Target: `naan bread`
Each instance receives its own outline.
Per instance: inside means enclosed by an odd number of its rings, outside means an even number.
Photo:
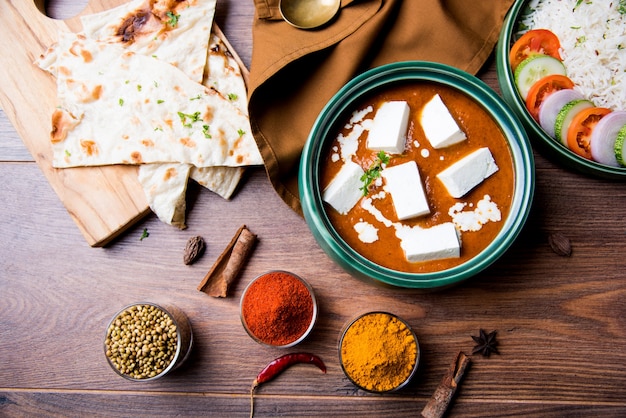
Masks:
[[[247,92],[241,69],[225,44],[215,33],[210,33],[215,7],[215,0],[196,0],[188,1],[166,0],[136,0],[103,12],[81,17],[85,36],[99,42],[119,46],[123,49],[171,64],[187,75],[190,79],[220,92],[224,99],[239,109],[242,114],[247,115]],[[244,169],[240,167],[218,166],[197,167],[189,163],[146,163],[142,160],[130,163],[140,163],[139,179],[151,208],[163,222],[185,229],[185,195],[189,177],[226,199],[230,198],[242,177]],[[54,114],[53,124],[58,138],[65,138],[86,121],[66,109],[62,109]],[[61,47],[52,47],[38,64],[58,78],[59,66],[66,74]],[[84,140],[81,144],[88,152],[99,151],[97,144]],[[73,152],[65,149],[63,159],[68,160]],[[137,94],[143,92],[143,84],[136,82]],[[251,132],[248,119],[245,127],[238,132]],[[196,119],[195,114],[182,113],[181,122],[189,115]],[[88,94],[87,83],[79,87]],[[130,78],[125,78],[125,85],[132,85]],[[83,58],[91,55],[81,51]],[[127,103],[123,98],[118,105]]]
[[[187,164],[173,164],[147,164],[142,166],[142,169],[139,173],[138,178],[145,192],[151,207],[159,219],[164,222],[182,229],[186,228],[185,221],[186,202],[185,200],[186,190],[191,166]]]
[[[215,33],[211,33],[207,61],[204,70],[203,84],[218,91],[243,113],[247,115],[247,91],[243,76],[240,68],[225,44]],[[240,167],[192,167],[190,177],[198,183],[226,199],[231,197],[243,175],[244,169]]]
[[[56,57],[57,89],[60,105],[53,115],[52,143],[54,155],[53,167],[91,166],[113,164],[140,164],[162,162],[188,163],[198,167],[219,166],[241,166],[262,164],[262,159],[250,131],[248,118],[215,90],[196,83],[174,66],[154,58],[126,51],[117,45],[102,43],[77,34],[61,33],[58,43],[52,47],[51,56]],[[44,58],[41,63],[49,62]]]
[[[204,70],[203,84],[208,87],[212,87],[218,91],[224,96],[243,113],[248,114],[247,88],[240,68],[225,44],[215,33],[211,33],[207,61]]]
[[[245,170],[241,167],[192,167],[191,170],[190,177],[199,184],[226,199],[230,199],[230,198],[236,189],[242,177]]]
[[[177,67],[195,81],[201,83],[207,57],[207,42],[209,38],[215,11],[216,0],[135,0],[102,12],[81,17],[83,32],[87,37],[108,43],[118,44],[128,50],[148,56],[154,56]]]
[[[116,43],[131,51],[149,56],[154,56],[177,67],[192,79],[218,91],[242,112],[247,115],[247,92],[239,66],[219,37],[210,31],[215,9],[215,0],[200,0],[190,4],[168,1],[156,1],[135,0],[104,12],[82,17],[83,30],[86,36],[103,42]],[[190,177],[198,183],[226,199],[230,198],[242,177],[243,169],[238,167],[206,167],[200,168],[189,165]],[[185,195],[177,196],[168,193],[169,201],[162,197],[157,200],[151,190],[145,190],[151,209],[162,220],[168,219]],[[139,167],[139,177],[145,179],[156,170],[153,164],[144,164]],[[180,166],[172,163],[158,169],[165,172],[170,168],[180,170]],[[186,187],[180,184],[169,189],[185,193]],[[188,181],[182,176],[169,178],[170,185],[173,181]],[[251,131],[248,125],[245,130]]]

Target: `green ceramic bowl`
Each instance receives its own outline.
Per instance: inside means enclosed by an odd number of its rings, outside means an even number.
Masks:
[[[514,77],[509,61],[509,49],[515,41],[518,30],[518,23],[525,14],[529,13],[528,0],[517,0],[506,16],[496,49],[496,60],[498,80],[503,97],[519,118],[527,130],[530,138],[537,147],[560,164],[583,173],[605,178],[620,180],[626,180],[626,168],[612,167],[594,162],[577,155],[559,142],[550,137],[532,117],[527,110],[524,101],[519,94],[515,86]]]
[[[528,216],[534,191],[534,162],[529,141],[519,120],[501,98],[483,82],[470,74],[442,64],[417,61],[393,63],[372,69],[358,76],[345,85],[324,107],[313,126],[302,153],[299,175],[300,198],[305,219],[319,245],[330,257],[347,271],[357,277],[378,283],[405,288],[430,289],[453,285],[475,275],[493,263],[508,249],[520,232]],[[419,274],[397,271],[382,267],[368,260],[349,247],[334,229],[326,213],[322,199],[319,180],[320,165],[323,160],[326,141],[331,141],[337,124],[353,111],[360,99],[374,91],[396,83],[416,80],[432,82],[452,87],[473,98],[489,112],[507,138],[513,160],[515,177],[514,194],[510,212],[499,234],[479,255],[454,268],[436,272]]]

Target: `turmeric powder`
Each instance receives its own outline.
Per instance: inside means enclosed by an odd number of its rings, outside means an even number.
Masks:
[[[418,362],[419,347],[415,335],[405,323],[394,315],[383,312],[372,312],[364,315],[356,319],[345,332],[341,342],[340,351],[342,367],[347,376],[358,386],[368,391],[379,392],[389,391],[397,388],[409,379]]]

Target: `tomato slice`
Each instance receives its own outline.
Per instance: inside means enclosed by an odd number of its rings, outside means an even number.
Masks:
[[[534,29],[528,31],[514,43],[510,51],[509,58],[511,67],[513,71],[525,59],[534,54],[542,54],[551,56],[562,61],[560,54],[560,42],[557,36],[551,31],[544,29]]]
[[[530,114],[535,120],[539,120],[539,109],[545,98],[546,98],[551,94],[559,90],[569,89],[573,89],[574,83],[566,76],[558,74],[553,74],[540,79],[532,85],[528,92],[526,100],[526,106]]]
[[[567,142],[568,148],[577,154],[587,159],[592,159],[591,148],[591,140],[592,132],[596,125],[603,117],[611,112],[609,108],[595,107],[591,107],[582,110],[576,115],[575,115],[567,132]]]

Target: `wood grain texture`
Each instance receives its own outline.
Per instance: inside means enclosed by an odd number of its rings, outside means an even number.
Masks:
[[[626,245],[625,184],[588,177],[565,169],[536,152],[536,194],[529,220],[516,242],[501,259],[474,278],[455,287],[435,292],[409,291],[375,285],[355,279],[335,265],[318,247],[303,221],[278,198],[262,169],[249,170],[240,190],[228,202],[199,187],[190,188],[188,227],[184,232],[163,224],[149,214],[105,248],[91,249],[36,164],[20,155],[20,140],[5,118],[0,117],[0,199],[3,209],[0,232],[0,416],[14,417],[31,416],[187,416],[246,417],[249,412],[249,391],[252,380],[266,363],[287,351],[259,346],[248,337],[239,321],[238,302],[244,287],[252,278],[270,269],[285,269],[301,275],[312,284],[321,307],[319,321],[309,339],[296,349],[316,353],[326,361],[328,373],[298,365],[258,390],[254,400],[256,417],[283,416],[418,416],[459,349],[470,353],[479,328],[498,331],[500,355],[472,356],[472,364],[451,406],[450,417],[495,417],[516,416],[551,417],[626,416]],[[196,342],[190,359],[169,378],[149,383],[126,382],[107,367],[102,346],[106,323],[123,305],[141,300],[176,303],[190,317]],[[337,344],[342,327],[360,312],[377,309],[389,310],[408,320],[418,335],[422,354],[419,374],[403,392],[379,396],[356,390],[345,378],[338,363]],[[195,289],[236,230],[244,223],[260,238],[254,252],[227,299],[214,299]],[[232,0],[218,2],[218,23],[245,60],[249,57],[252,4]],[[183,265],[183,250],[188,237],[201,234],[208,243],[204,256],[191,266]],[[572,240],[572,257],[560,257],[549,248],[548,235],[560,231]],[[493,61],[479,76],[497,90]],[[145,227],[150,237],[139,240]]]

